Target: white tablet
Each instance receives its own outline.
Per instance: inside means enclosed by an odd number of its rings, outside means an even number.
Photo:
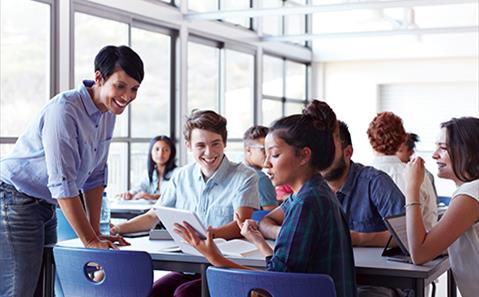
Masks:
[[[176,223],[181,224],[185,221],[189,223],[198,233],[202,239],[206,239],[206,229],[201,221],[195,213],[191,211],[167,207],[155,206],[154,208],[156,213],[158,217],[165,227],[173,239],[179,246],[184,253],[194,254],[197,255],[201,255],[199,252],[183,240],[174,230],[175,229],[174,224]]]

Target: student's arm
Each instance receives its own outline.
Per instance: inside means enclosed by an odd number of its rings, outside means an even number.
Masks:
[[[92,227],[96,234],[100,235],[100,230],[99,226],[100,216],[102,201],[102,194],[104,190],[104,186],[101,186],[84,192],[83,194],[84,196],[85,206],[90,223]]]
[[[214,237],[217,238],[232,239],[241,237],[240,230],[236,221],[234,220],[227,224],[217,228],[211,228],[211,232]],[[254,209],[249,207],[239,207],[235,212],[237,215],[238,220],[242,223],[245,220],[251,218]]]
[[[144,214],[135,217],[131,219],[126,222],[111,226],[111,234],[121,234],[135,232],[144,231],[152,229],[159,221],[158,217],[153,209],[151,209]]]
[[[273,210],[269,213],[261,220],[259,225],[259,229],[265,238],[275,240],[277,237],[281,228],[284,218],[284,213],[281,207],[275,207],[277,208]]]
[[[384,247],[387,243],[390,237],[390,235],[389,231],[375,232],[366,233],[353,231],[351,229],[350,233],[353,247],[354,246],[359,246],[380,247]]]
[[[479,203],[471,197],[466,195],[458,195],[452,201],[442,219],[427,233],[424,224],[421,212],[421,207],[417,204],[406,207],[406,222],[408,243],[412,259],[415,264],[421,264],[433,259],[439,255],[446,249],[469,228],[479,220]],[[407,204],[415,203],[419,203],[420,199],[420,186],[424,177],[424,162],[420,157],[408,163],[407,178],[408,182],[407,193]]]

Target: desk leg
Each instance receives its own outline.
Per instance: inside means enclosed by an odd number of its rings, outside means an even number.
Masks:
[[[202,264],[201,267],[201,296],[204,297],[210,297],[208,288],[206,271],[209,265],[207,264]]]
[[[447,296],[450,297],[456,297],[457,292],[456,290],[456,286],[453,274],[451,269],[448,269],[447,274],[447,289],[448,293]]]
[[[414,289],[415,293],[415,297],[424,297],[425,287],[424,279],[416,279],[415,282],[415,287]]]

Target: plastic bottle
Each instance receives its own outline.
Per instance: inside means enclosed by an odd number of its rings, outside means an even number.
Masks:
[[[110,233],[110,209],[107,194],[106,192],[103,192],[102,198],[102,202],[100,216],[100,233],[102,234],[109,235]]]

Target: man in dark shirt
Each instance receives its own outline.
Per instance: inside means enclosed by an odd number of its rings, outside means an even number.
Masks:
[[[339,120],[339,136],[341,148],[341,153],[336,155],[334,162],[330,167],[321,173],[327,181],[329,186],[336,195],[346,216],[351,232],[352,245],[357,246],[374,246],[385,247],[390,235],[384,223],[383,218],[387,216],[400,214],[404,212],[405,197],[390,177],[385,173],[372,167],[353,162],[351,159],[353,150],[350,133],[346,124]]]

